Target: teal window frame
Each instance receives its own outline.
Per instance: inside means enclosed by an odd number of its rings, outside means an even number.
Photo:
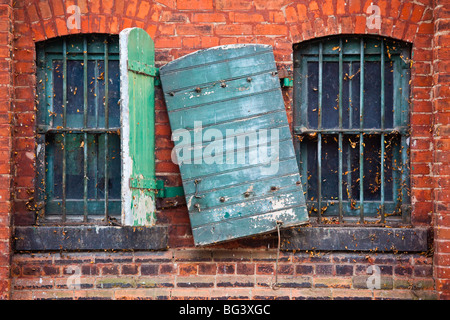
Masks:
[[[38,220],[68,224],[73,223],[115,224],[120,222],[121,207],[120,184],[121,173],[120,166],[120,94],[117,84],[113,90],[111,83],[119,84],[119,39],[118,35],[93,34],[66,36],[41,42],[36,44],[37,60],[37,92],[38,96],[37,115],[37,186]],[[67,197],[67,174],[68,170],[81,172],[82,182],[80,186],[82,197]],[[55,196],[54,167],[61,165],[61,178],[60,197]],[[75,95],[78,87],[81,92],[77,93],[83,96],[81,105],[69,106],[70,95]],[[68,64],[82,66],[83,76],[78,79],[68,69]],[[62,79],[62,88],[57,89],[53,77],[57,63]],[[62,105],[58,112],[54,101],[57,94],[62,97]],[[81,110],[79,115],[68,114],[69,107]],[[90,72],[94,72],[94,77],[88,78],[88,64]],[[93,95],[94,107],[92,101],[88,102],[88,94]],[[111,185],[115,178],[114,188],[118,189],[113,194]],[[93,125],[88,112],[94,113]],[[75,88],[69,86],[68,82],[75,83]],[[112,100],[118,106],[110,106]],[[103,119],[99,114],[102,107]],[[114,74],[110,69],[114,65]],[[79,153],[72,157],[71,153]],[[92,92],[88,93],[89,86]],[[115,110],[114,116],[111,110]],[[60,164],[55,162],[60,160]],[[90,181],[89,177],[95,181]]]
[[[384,225],[388,223],[409,224],[411,211],[409,187],[410,182],[409,175],[409,109],[410,47],[407,43],[380,37],[345,35],[315,39],[294,45],[294,109],[293,132],[298,161],[307,204],[311,217],[317,217],[317,223],[363,224],[367,223]],[[380,64],[379,118],[379,126],[366,127],[363,121],[372,115],[364,112],[365,95],[376,94],[363,82],[368,77],[366,67],[370,63]],[[378,179],[379,199],[367,200],[367,189],[363,182],[371,167],[366,168],[368,163],[364,156],[369,153],[369,147],[366,142],[371,143],[379,139],[379,167],[384,169],[379,171]],[[336,112],[329,112],[330,108],[324,105],[324,96],[330,91],[329,86],[324,79],[330,80],[330,76],[334,79],[338,92],[335,98],[336,104]],[[308,62],[318,64],[317,85],[312,94],[309,86]],[[337,180],[336,198],[328,199],[323,196],[326,179]],[[349,177],[355,171],[350,164],[350,151],[345,152],[345,148],[355,148],[359,155],[356,180]],[[385,102],[387,93],[392,95],[392,126],[386,126],[386,109]],[[351,94],[352,84],[346,86],[345,81],[352,82],[353,77],[359,72],[359,83],[355,83],[359,88],[359,96]],[[334,156],[327,159],[326,148],[327,139],[335,139],[335,147]],[[392,92],[386,92],[386,68],[392,69]],[[324,68],[328,62],[338,63],[333,74],[324,74]],[[359,123],[353,127],[351,112],[359,111]],[[317,95],[317,104],[312,105],[308,99],[308,89],[310,96]],[[392,190],[385,190],[388,173],[391,178]],[[314,110],[317,115],[317,124],[308,122]],[[359,104],[356,111],[352,104],[352,96],[358,99]],[[324,119],[329,122],[331,117],[336,125],[322,126]],[[358,194],[349,196],[348,188],[355,188]],[[360,67],[358,71],[350,69],[352,64]],[[387,154],[388,145],[394,141],[389,154]],[[314,175],[308,169],[315,166]],[[385,197],[389,191],[389,202]],[[311,158],[317,163],[311,165]],[[330,173],[330,167],[337,177]],[[352,144],[347,143],[348,139]]]

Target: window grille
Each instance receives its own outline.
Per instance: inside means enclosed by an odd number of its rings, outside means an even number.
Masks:
[[[410,48],[406,44],[382,38],[343,36],[310,41],[294,46],[294,132],[296,139],[297,156],[310,217],[317,217],[318,223],[387,223],[386,219],[408,224],[410,211],[409,188],[409,104]]]
[[[119,101],[120,97],[119,52],[118,36],[102,35],[76,35],[46,41],[37,45],[37,88],[38,96],[37,117],[38,196],[42,214],[48,221],[69,222],[98,222],[110,223],[121,213],[120,188],[121,171],[120,148],[120,110]]]

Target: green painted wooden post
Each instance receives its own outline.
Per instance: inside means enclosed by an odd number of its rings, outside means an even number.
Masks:
[[[155,222],[155,196],[156,184],[155,180],[154,135],[154,79],[156,72],[154,65],[154,42],[144,30],[137,28],[127,28],[120,33],[121,107],[122,179],[122,220],[125,225],[140,226],[152,226]]]

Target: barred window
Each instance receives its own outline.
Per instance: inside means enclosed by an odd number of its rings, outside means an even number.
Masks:
[[[297,156],[310,217],[316,217],[318,223],[363,223],[384,224],[388,222],[408,223],[410,212],[409,185],[409,109],[410,47],[405,43],[377,37],[341,36],[308,41],[294,46],[294,132],[296,139]]]
[[[97,35],[75,35],[50,40],[37,44],[37,89],[39,101],[37,115],[38,196],[45,221],[109,223],[120,216],[121,208],[121,169],[119,132],[120,128],[120,109],[119,40],[118,36]]]

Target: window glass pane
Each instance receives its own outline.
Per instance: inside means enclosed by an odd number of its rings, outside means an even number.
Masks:
[[[338,103],[339,99],[339,62],[323,62],[322,97],[322,128],[339,128],[339,107]]]
[[[108,185],[109,199],[120,199],[121,181],[121,169],[120,146],[120,136],[117,134],[109,134],[108,137],[108,172],[109,179]]]
[[[318,76],[318,62],[308,62],[307,67],[306,79],[307,83],[307,108],[308,128],[317,128],[318,126]]]
[[[364,61],[364,111],[363,118],[364,128],[381,128],[381,98],[381,65],[379,61]]]
[[[50,122],[53,123],[53,127],[62,127],[63,123],[63,64],[62,60],[53,60],[52,64],[52,74],[53,86],[50,85],[53,89],[51,93],[47,92],[49,96],[47,97],[50,101],[52,98],[52,104],[53,110],[49,110],[50,116]]]
[[[84,163],[83,158],[83,147],[84,143],[83,138],[83,134],[65,134],[66,142],[64,147],[66,152],[66,199],[83,199],[83,186],[84,182],[83,175],[84,170],[83,167]]]
[[[66,127],[73,128],[83,128],[84,126],[83,122],[84,116],[83,117],[84,109],[84,99],[83,62],[79,60],[67,60],[67,95],[66,118]]]
[[[110,60],[108,64],[109,68],[108,73],[109,80],[108,89],[108,103],[109,125],[110,128],[120,128],[120,103],[119,105],[120,97],[120,79],[119,60]]]
[[[353,62],[349,68],[349,72],[346,78],[350,81],[349,88],[351,88],[351,94],[349,94],[349,104],[351,109],[351,113],[352,127],[355,128],[360,128],[360,70],[360,62]]]
[[[87,100],[88,102],[88,115],[87,126],[90,128],[98,128],[98,121],[99,107],[98,103],[99,99],[98,100],[99,95],[98,76],[98,65],[96,60],[88,60],[87,78],[88,86]]]
[[[359,199],[359,154],[359,135],[343,135],[343,139],[342,143],[343,147],[342,155],[343,161],[342,177],[343,187],[343,200],[355,200]]]
[[[47,170],[46,171],[46,187],[48,200],[54,198],[58,199],[62,199],[62,158],[63,160],[62,151],[64,146],[63,141],[61,135],[48,135],[46,143],[46,152],[45,161]]]
[[[393,117],[394,113],[393,94],[394,87],[393,72],[393,62],[389,61],[385,63],[385,71],[384,69],[385,77],[385,128],[393,128]]]

